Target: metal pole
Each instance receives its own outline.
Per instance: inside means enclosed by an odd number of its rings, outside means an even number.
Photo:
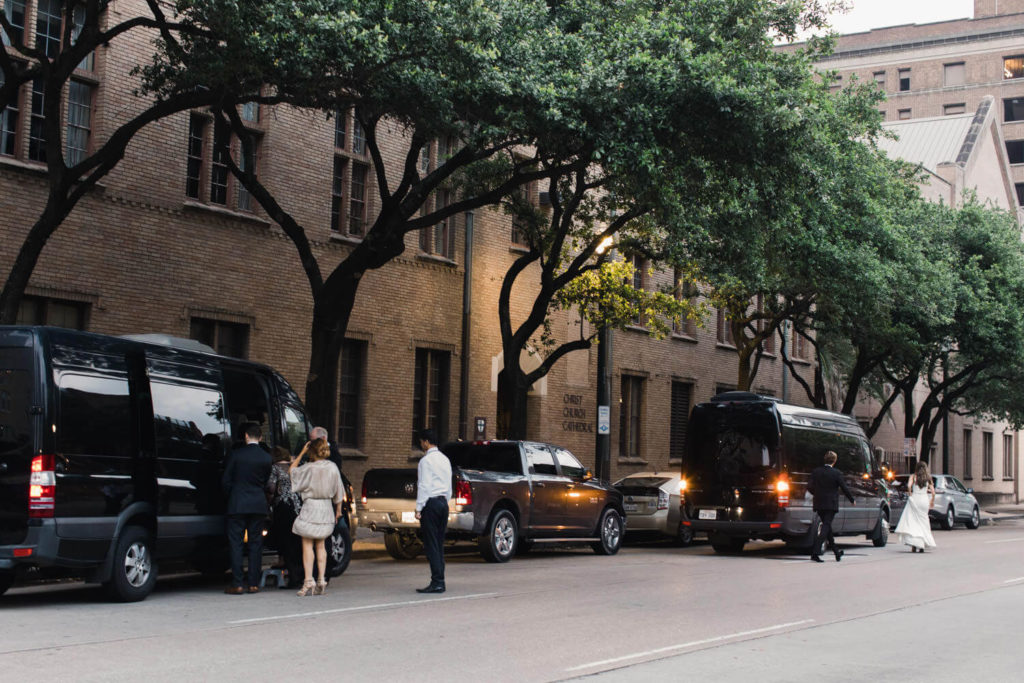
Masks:
[[[782,376],[782,403],[788,403],[789,399],[789,381],[788,377],[789,373],[786,363],[784,362],[781,364]],[[787,344],[789,332],[789,321],[785,319],[782,323],[782,333],[780,343],[780,355],[785,362],[787,352]]]
[[[611,348],[612,344],[612,331],[606,327],[602,327],[598,332],[597,385],[598,429],[595,440],[595,477],[603,480],[610,479],[610,429],[601,430],[602,414],[610,415],[611,378],[612,364]]]
[[[460,378],[459,413],[458,423],[459,437],[464,440],[469,439],[468,428],[468,404],[470,359],[472,287],[474,215],[471,211],[466,213],[465,220],[466,231],[465,238],[465,251],[464,262],[465,268],[463,290]]]

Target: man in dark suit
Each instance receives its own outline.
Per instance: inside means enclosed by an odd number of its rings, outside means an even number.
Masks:
[[[232,574],[232,584],[224,592],[236,595],[244,593],[242,563],[244,536],[248,532],[248,593],[255,593],[259,591],[258,585],[262,568],[262,532],[268,509],[265,487],[271,471],[272,458],[259,444],[262,435],[259,424],[251,422],[244,425],[245,446],[235,449],[229,456],[222,481],[223,487],[228,497],[227,512],[227,528]]]
[[[837,562],[841,560],[844,551],[836,548],[835,541],[831,526],[834,518],[839,509],[838,500],[838,493],[840,488],[851,503],[855,505],[855,500],[842,475],[834,466],[837,460],[837,454],[829,450],[825,455],[824,460],[825,464],[816,468],[811,474],[807,489],[813,496],[813,508],[821,520],[821,533],[827,541],[828,545],[833,551]],[[824,562],[818,554],[820,536],[815,535],[811,558],[814,562]]]

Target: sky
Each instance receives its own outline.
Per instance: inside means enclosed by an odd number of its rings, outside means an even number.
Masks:
[[[927,23],[952,19],[973,17],[974,0],[848,0],[848,4],[853,5],[847,14],[836,14],[832,16],[832,24],[837,33],[841,34],[865,31],[871,29],[910,23]]]

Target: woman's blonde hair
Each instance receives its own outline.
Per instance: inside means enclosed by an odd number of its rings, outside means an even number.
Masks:
[[[919,461],[915,473],[915,482],[919,488],[926,488],[931,482],[930,470],[927,462],[923,461]]]
[[[328,458],[330,453],[328,444],[326,439],[312,439],[306,446],[303,451],[308,457],[311,462],[322,460]]]

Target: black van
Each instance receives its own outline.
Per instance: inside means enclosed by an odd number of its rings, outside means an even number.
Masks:
[[[694,407],[689,424],[687,454],[682,466],[681,519],[695,531],[707,532],[715,552],[740,552],[748,539],[781,539],[792,546],[821,551],[825,542],[820,533],[820,520],[812,513],[813,498],[806,488],[810,473],[823,462],[825,453],[830,450],[839,455],[835,467],[841,471],[857,503],[851,507],[843,495],[832,527],[836,536],[863,534],[879,548],[887,544],[890,510],[885,488],[875,481],[882,476],[873,463],[872,451],[861,427],[848,415],[780,403],[776,398],[744,392],[726,392]]]
[[[114,337],[55,328],[0,326],[0,594],[17,579],[76,577],[105,584],[113,598],[126,601],[143,599],[154,588],[158,563],[184,561],[203,571],[226,568],[225,501],[220,484],[225,455],[242,442],[241,427],[247,420],[261,423],[266,443],[296,452],[308,438],[310,423],[297,395],[281,376],[263,365],[216,355],[210,348],[189,340]]]

